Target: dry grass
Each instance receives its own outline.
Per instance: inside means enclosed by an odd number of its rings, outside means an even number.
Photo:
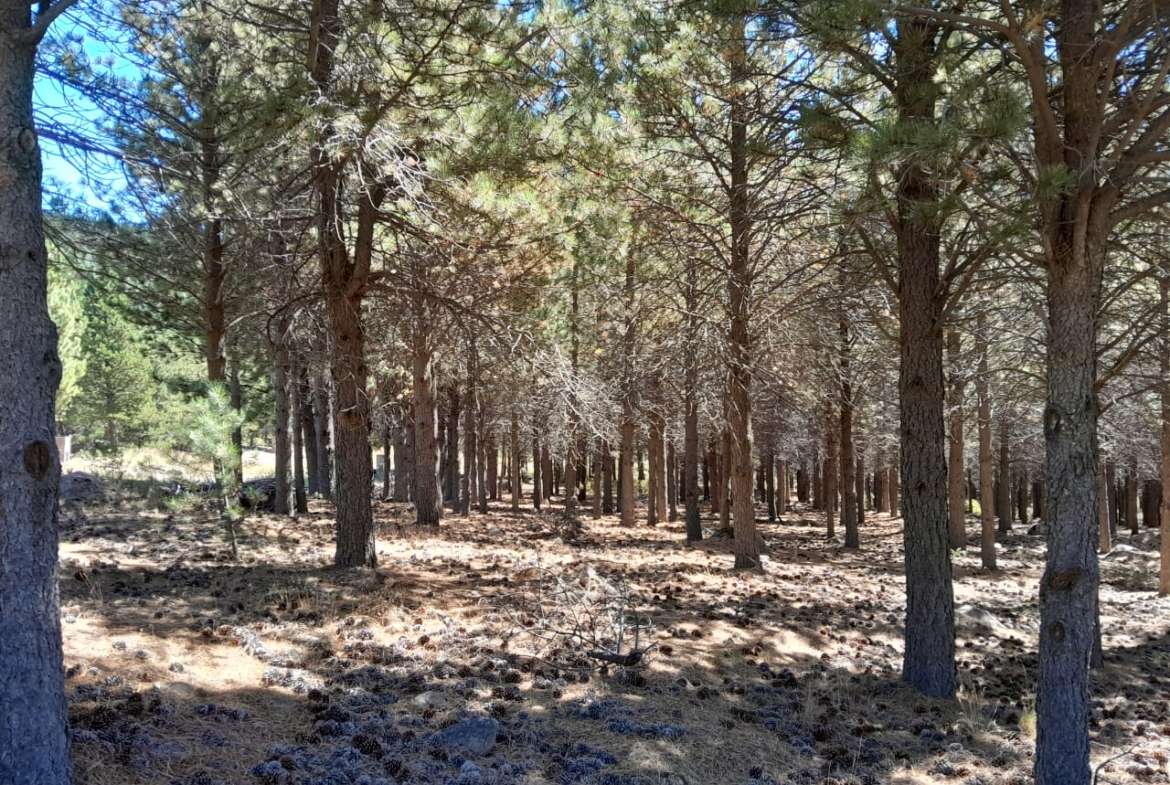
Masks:
[[[63,550],[62,589],[68,666],[78,668],[69,683],[77,727],[86,727],[98,705],[125,712],[128,689],[169,708],[142,720],[160,740],[179,744],[187,753],[144,768],[95,743],[75,745],[78,783],[185,783],[202,770],[225,782],[252,782],[249,771],[275,743],[298,743],[312,730],[303,695],[265,683],[266,665],[235,642],[233,629],[250,628],[310,676],[325,679],[329,651],[372,664],[378,647],[405,647],[422,676],[444,665],[478,671],[487,656],[515,662],[520,701],[505,704],[487,683],[464,693],[435,690],[427,726],[440,727],[469,711],[527,713],[546,722],[553,736],[607,750],[617,761],[604,771],[672,783],[822,782],[1021,783],[1029,781],[1031,683],[1037,624],[1034,602],[1041,564],[1039,541],[1018,536],[1000,551],[1001,573],[982,575],[975,556],[961,554],[956,563],[962,695],[954,705],[922,699],[898,684],[902,590],[899,522],[881,515],[866,522],[861,553],[850,553],[825,540],[815,514],[791,514],[783,523],[761,524],[770,552],[763,574],[735,574],[724,540],[687,547],[679,524],[623,529],[613,517],[585,521],[585,539],[573,546],[555,539],[545,518],[494,506],[490,515],[446,519],[439,529],[415,530],[407,506],[381,503],[378,570],[329,570],[332,530],[324,506],[294,522],[264,516],[248,520],[239,564],[228,564],[218,528],[207,515],[151,512],[129,507],[75,510]],[[1170,745],[1168,601],[1128,589],[1129,578],[1111,583],[1107,564],[1102,613],[1111,657],[1097,680],[1096,758],[1103,760],[1132,744],[1135,754],[1109,766],[1109,782],[1170,782],[1164,759]],[[657,646],[635,677],[585,668],[580,650],[553,647],[518,620],[515,610],[536,592],[542,570],[579,571],[587,566],[630,589],[640,613],[653,621]],[[578,711],[584,700],[616,699],[635,721],[684,728],[682,736],[624,733]],[[563,761],[554,756],[534,761],[526,782],[557,782]],[[246,709],[249,719],[229,722],[194,711],[207,703]],[[513,741],[496,754],[531,755],[531,749]],[[122,681],[90,701],[83,698],[113,677]],[[399,715],[421,710],[411,698],[394,705]],[[574,674],[551,687],[540,673]],[[224,735],[225,745],[207,746],[207,733]]]

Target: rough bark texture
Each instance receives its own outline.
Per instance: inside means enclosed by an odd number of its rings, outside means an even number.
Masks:
[[[731,249],[727,283],[729,316],[728,379],[728,423],[731,483],[730,487],[733,510],[735,569],[756,569],[761,566],[759,540],[756,528],[752,490],[753,445],[751,389],[752,383],[752,344],[750,332],[753,279],[751,260],[753,225],[748,160],[747,122],[748,103],[743,91],[747,76],[746,20],[739,18],[734,25],[732,46],[728,50],[732,96],[729,103],[730,125],[730,198],[728,220],[731,237]]]
[[[41,159],[32,113],[35,45],[6,39],[28,32],[30,4],[16,0],[0,0],[0,353],[6,365],[0,376],[0,751],[0,782],[45,785],[68,785],[70,776],[56,570],[58,533],[57,498],[60,469],[54,436],[54,398],[61,376],[56,330],[46,308],[47,265],[41,209]]]
[[[331,371],[333,387],[333,418],[336,471],[336,566],[345,567],[376,564],[376,556],[371,501],[370,419],[362,310],[362,298],[370,266],[375,215],[384,191],[360,193],[354,253],[350,255],[345,235],[346,217],[341,201],[343,180],[342,163],[332,160],[329,151],[333,124],[326,122],[312,150],[313,177],[317,202],[317,236],[322,288],[331,343]],[[310,78],[322,95],[332,94],[336,51],[341,31],[338,0],[317,0],[312,10],[317,43],[310,62]]]
[[[313,377],[314,417],[314,430],[316,446],[318,473],[317,485],[318,491],[325,499],[333,499],[333,463],[332,412],[327,380],[317,372]]]
[[[433,357],[428,341],[420,328],[416,327],[415,344],[413,353],[414,429],[414,499],[416,511],[416,524],[421,525],[438,525],[442,516],[442,502],[439,481],[438,419],[434,392]]]
[[[895,231],[897,237],[900,364],[899,385],[901,425],[901,509],[905,522],[904,528],[907,598],[903,679],[924,694],[946,698],[955,696],[953,587],[947,536],[947,470],[944,449],[943,311],[944,295],[939,266],[940,235],[937,182],[916,155],[910,155],[898,166]],[[899,20],[894,50],[896,69],[895,99],[899,125],[907,134],[934,127],[938,93],[934,81],[938,64],[935,47],[942,36],[933,20]]]

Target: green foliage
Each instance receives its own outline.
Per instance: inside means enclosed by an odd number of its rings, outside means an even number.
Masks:
[[[243,425],[244,415],[232,408],[228,391],[225,386],[218,384],[210,388],[207,395],[194,404],[190,410],[188,446],[193,453],[210,461],[215,468],[217,481],[221,487],[226,506],[228,518],[239,519],[244,516],[238,502],[240,488],[238,480],[242,457],[233,444],[231,438],[233,430]]]
[[[56,399],[56,409],[59,422],[65,422],[76,406],[82,390],[82,381],[87,369],[84,339],[87,328],[87,321],[84,305],[84,289],[77,277],[54,267],[49,272],[48,303],[51,317],[58,329],[58,355],[62,364],[62,376]]]
[[[68,409],[63,412],[63,421],[82,432],[87,441],[102,450],[114,450],[126,444],[142,444],[150,433],[158,415],[154,394],[156,383],[142,330],[128,321],[112,301],[91,295],[84,303],[85,329],[81,340],[84,368],[76,393]]]

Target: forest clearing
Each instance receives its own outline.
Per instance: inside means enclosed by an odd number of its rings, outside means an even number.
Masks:
[[[1160,0],[0,0],[0,785],[1101,785],[1170,782],[1170,8]]]
[[[76,777],[94,785],[150,783],[495,782],[636,785],[663,783],[1030,783],[1037,617],[1034,604],[1044,539],[1021,531],[1005,541],[998,574],[981,574],[975,554],[955,559],[959,694],[954,703],[923,698],[897,682],[901,656],[900,523],[884,513],[866,521],[866,551],[847,551],[824,538],[818,514],[799,509],[761,526],[769,569],[762,575],[731,571],[726,538],[688,546],[681,523],[626,528],[612,515],[600,517],[578,543],[564,544],[541,514],[496,501],[487,516],[451,519],[436,531],[414,530],[405,504],[376,503],[381,568],[346,573],[332,570],[330,515],[320,504],[294,521],[266,514],[249,518],[236,565],[223,538],[207,538],[206,514],[161,512],[132,497],[67,506],[63,513],[62,607]],[[1108,782],[1166,783],[1170,728],[1169,599],[1154,596],[1151,539],[1143,536],[1102,561],[1102,610],[1106,666],[1095,675],[1092,727],[1099,762],[1126,752],[1102,770]],[[582,581],[598,598],[572,607],[605,616],[607,602],[628,591],[629,610],[647,616],[647,659],[636,668],[607,667],[583,655],[588,635],[550,648],[546,636],[555,624],[523,613],[556,576]],[[492,750],[479,756],[434,745],[435,736],[476,716],[495,720]]]

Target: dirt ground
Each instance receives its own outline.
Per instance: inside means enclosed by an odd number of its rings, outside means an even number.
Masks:
[[[859,553],[826,540],[819,515],[798,511],[759,525],[769,550],[763,574],[736,574],[725,539],[687,547],[680,522],[623,530],[615,517],[584,518],[581,541],[568,545],[556,535],[556,518],[496,502],[487,516],[447,517],[437,529],[417,530],[407,505],[378,503],[378,569],[331,570],[332,527],[324,502],[296,521],[256,515],[246,523],[239,563],[231,563],[216,517],[198,501],[106,494],[62,505],[61,595],[76,781],[81,785],[264,783],[363,785],[398,783],[545,783],[606,785],[748,783],[1029,783],[1034,730],[1033,687],[1042,538],[1020,532],[1001,545],[998,574],[981,573],[976,546],[954,560],[961,698],[950,704],[922,698],[899,684],[903,590],[900,520],[868,515]],[[1170,602],[1153,594],[1156,542],[1126,536],[1103,564],[1105,667],[1094,676],[1093,747],[1101,783],[1170,783]],[[598,647],[628,653],[633,635],[644,658],[628,666],[588,656]],[[612,646],[612,625],[630,622],[623,648]]]

